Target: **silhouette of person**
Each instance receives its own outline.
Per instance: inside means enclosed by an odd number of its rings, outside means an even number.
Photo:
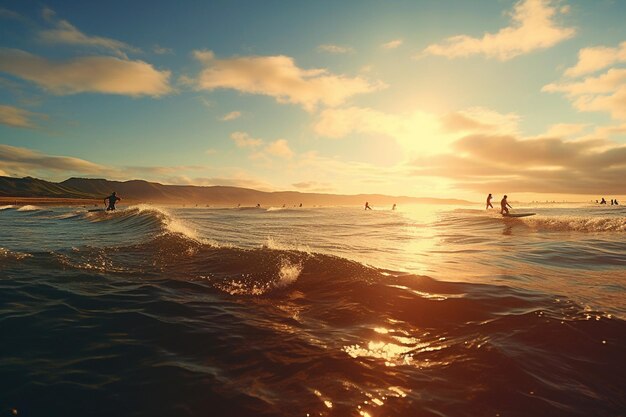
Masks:
[[[372,210],[372,208],[370,207],[368,202],[366,200],[365,205],[365,209],[363,210]]]
[[[116,202],[121,200],[122,199],[116,196],[116,192],[112,192],[112,194],[104,199],[105,206],[107,203],[107,199],[108,201],[108,206],[105,210],[110,211],[117,209],[115,207]]]
[[[611,205],[614,205],[614,200],[613,199],[609,200],[611,201]]]
[[[396,206],[395,202],[392,207],[392,211],[395,211],[396,207]]]
[[[302,203],[301,204],[300,202],[299,207],[302,207]]]
[[[486,209],[491,208],[493,208],[493,206],[491,202],[492,197],[493,198],[491,193],[489,193],[489,194],[486,201]]]
[[[615,205],[619,205],[618,201],[619,200],[615,199]]]
[[[504,196],[501,201],[501,210],[500,214],[507,215],[509,214],[509,211],[507,207],[514,208],[508,203],[507,199],[507,195],[504,195]]]
[[[604,204],[606,205],[607,203],[605,199],[603,198],[605,197],[601,198],[600,204]]]

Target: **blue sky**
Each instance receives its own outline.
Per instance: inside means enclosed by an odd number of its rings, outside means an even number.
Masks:
[[[523,0],[519,1],[302,1],[128,2],[14,1],[0,1],[0,175],[42,177],[58,181],[70,176],[105,177],[115,179],[140,178],[173,184],[236,185],[263,189],[477,198],[488,192],[528,196],[592,196],[598,193],[626,194],[623,178],[626,173],[626,3],[618,1]]]

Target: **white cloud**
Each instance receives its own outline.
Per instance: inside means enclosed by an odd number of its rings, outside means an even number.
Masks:
[[[90,92],[136,96],[160,96],[170,93],[172,89],[169,84],[170,71],[158,71],[151,65],[145,62],[128,60],[107,56],[93,56],[77,58],[63,61],[54,61],[19,50],[7,48],[0,48],[0,71],[8,73],[35,83],[44,89],[54,94],[63,95]]]
[[[611,68],[605,73],[596,77],[590,76],[581,81],[574,82],[570,81],[559,83],[552,83],[543,87],[541,91],[548,92],[560,92],[565,94],[567,98],[571,101],[573,106],[580,111],[601,111],[611,113],[612,117],[618,119],[626,119],[626,69],[619,69]]]
[[[238,132],[233,132],[230,136],[231,138],[239,148],[254,148],[259,146],[263,144],[263,140],[256,138],[252,138],[249,134],[245,132],[241,132],[237,131]]]
[[[216,59],[212,51],[194,51],[194,57],[204,65],[204,69],[200,73],[195,81],[196,88],[205,90],[226,89],[232,89],[246,93],[266,95],[273,97],[280,103],[288,103],[299,104],[307,110],[312,111],[320,104],[328,106],[335,106],[343,104],[346,100],[355,95],[374,91],[384,87],[383,83],[372,83],[361,77],[350,77],[332,74],[324,69],[315,69],[305,70],[296,66],[293,58],[285,56],[258,56],[238,57],[227,59]]]
[[[464,57],[472,55],[482,54],[490,58],[494,58],[504,61],[535,50],[552,47],[558,43],[574,36],[575,29],[559,26],[555,19],[559,13],[563,13],[563,9],[558,9],[553,0],[522,0],[515,4],[511,17],[511,24],[495,33],[486,33],[480,38],[463,35],[449,37],[441,43],[429,45],[422,54],[443,56],[450,58]]]
[[[353,53],[354,49],[350,47],[337,45],[333,44],[324,44],[319,46],[318,45],[317,50],[321,52],[326,52],[334,54],[340,54]]]
[[[11,127],[26,128],[36,128],[37,126],[32,119],[36,117],[44,117],[43,115],[15,107],[6,105],[0,105],[0,123]]]
[[[584,95],[575,99],[573,103],[574,107],[581,111],[590,111],[609,112],[614,119],[626,119],[626,84],[624,84],[613,93],[606,95]]]
[[[292,158],[294,154],[292,150],[289,148],[287,140],[283,139],[279,139],[273,142],[272,142],[266,146],[265,150],[268,154],[279,157],[288,159]]]
[[[241,117],[242,113],[238,111],[233,111],[226,114],[219,119],[222,121],[229,121],[234,120],[240,117]]]
[[[155,44],[152,49],[152,50],[155,54],[162,55],[167,54],[171,54],[173,53],[173,49],[171,48],[163,47],[157,44]]]
[[[548,92],[562,92],[572,96],[587,94],[596,94],[609,93],[614,91],[620,86],[626,82],[626,69],[609,69],[606,73],[596,77],[588,77],[579,82],[567,82],[560,84],[551,83],[543,87],[541,91]]]
[[[66,20],[60,20],[55,22],[55,28],[51,29],[43,30],[39,32],[39,39],[47,43],[56,44],[64,44],[91,47],[107,50],[121,57],[126,58],[126,52],[140,52],[140,50],[125,43],[114,39],[103,37],[86,35]],[[49,21],[54,21],[55,12],[50,9],[44,9],[44,17]]]
[[[388,42],[382,44],[381,47],[385,49],[395,49],[397,48],[403,44],[403,40],[401,39],[395,39]]]
[[[626,41],[625,41],[615,48],[603,46],[590,47],[581,49],[578,54],[578,61],[575,66],[569,68],[565,71],[565,75],[571,77],[576,77],[594,72],[620,62],[626,62]]]

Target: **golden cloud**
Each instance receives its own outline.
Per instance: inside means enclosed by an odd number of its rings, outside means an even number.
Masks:
[[[563,14],[567,9],[559,9],[549,0],[524,0],[518,2],[514,7],[510,26],[503,28],[496,33],[485,33],[482,38],[460,35],[449,37],[441,43],[429,45],[421,55],[436,55],[451,58],[465,57],[480,54],[504,61],[535,50],[548,48],[574,36],[575,29],[558,26],[554,19],[559,13]]]
[[[33,118],[38,117],[40,118],[45,116],[38,113],[34,113],[26,110],[11,106],[5,105],[0,105],[0,123],[11,127],[24,128],[36,128],[37,126],[33,119]]]
[[[194,57],[203,64],[204,68],[193,82],[198,90],[233,89],[244,93],[265,95],[273,97],[280,103],[287,103],[298,104],[310,111],[315,109],[320,104],[327,106],[338,106],[354,95],[371,92],[385,87],[382,83],[372,83],[361,77],[350,77],[332,74],[324,69],[313,69],[307,70],[299,68],[291,57],[285,56],[258,56],[238,57],[227,59],[216,59],[212,51],[194,51]]]
[[[172,89],[169,84],[170,71],[159,71],[146,62],[129,60],[106,56],[94,56],[77,58],[61,61],[52,61],[21,50],[6,48],[0,48],[0,71],[5,72],[29,81],[33,82],[53,94],[64,95],[88,92],[134,96],[150,96],[157,97],[170,93]]]

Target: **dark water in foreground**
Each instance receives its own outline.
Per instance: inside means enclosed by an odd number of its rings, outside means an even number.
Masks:
[[[0,417],[15,408],[21,416],[600,416],[626,416],[626,212],[622,208],[548,207],[533,209],[539,216],[522,219],[504,219],[480,210],[423,207],[397,212],[368,212],[347,208],[287,210],[183,209],[158,210],[143,206],[108,214],[65,208],[0,207]]]

